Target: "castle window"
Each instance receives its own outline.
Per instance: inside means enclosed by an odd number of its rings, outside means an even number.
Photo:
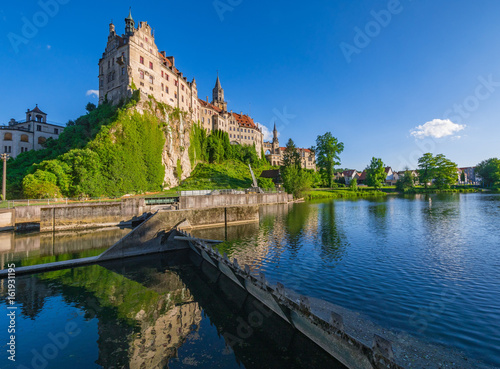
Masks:
[[[168,85],[165,89],[167,94],[169,94],[169,88]]]
[[[145,41],[148,42],[148,38],[146,37],[145,36]]]
[[[54,134],[59,134],[59,132],[58,128],[54,128]]]
[[[182,102],[184,102],[184,96],[182,94],[181,99],[182,97]]]
[[[182,85],[181,88],[184,92],[184,85]]]
[[[140,78],[142,79],[146,78],[144,76],[144,72],[142,71],[140,71]]]
[[[103,87],[103,80],[101,77],[100,82],[100,87]]]
[[[164,86],[164,85],[165,84],[161,83],[161,88],[163,92]]]
[[[167,73],[166,76],[167,81],[169,81],[169,75]]]
[[[12,133],[5,133],[4,137],[4,141],[11,141],[12,139]]]
[[[176,100],[177,98],[177,93],[174,93],[174,96]]]
[[[140,56],[140,63],[143,64],[144,64],[144,57]]]
[[[154,81],[152,76],[149,76],[149,82],[152,84]]]
[[[37,125],[37,131],[42,131],[42,126],[41,125]]]
[[[153,69],[153,63],[151,62],[149,62],[149,68],[152,69]]]
[[[38,137],[38,144],[42,145],[46,143],[46,138],[44,137]]]
[[[125,67],[122,67],[122,75],[125,75]]]
[[[164,73],[162,69],[161,74],[162,79],[164,77]]]
[[[28,135],[23,134],[22,136],[21,134],[21,142],[29,142],[29,138]]]

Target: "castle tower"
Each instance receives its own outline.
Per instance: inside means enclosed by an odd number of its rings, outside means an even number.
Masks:
[[[38,108],[38,104],[37,103],[35,108],[31,110],[28,109],[26,113],[26,122],[37,122],[46,123],[47,121],[47,114],[43,112]]]
[[[125,25],[126,23],[125,30],[125,35],[129,36],[133,34],[134,33],[134,29],[135,23],[132,17],[131,11],[131,7],[129,11],[129,15],[125,20]]]
[[[217,78],[215,86],[213,90],[213,97],[212,104],[223,110],[223,111],[227,111],[227,102],[224,101],[224,90],[222,89],[218,73],[217,74]]]
[[[273,137],[272,146],[273,152],[271,153],[278,154],[279,154],[279,147],[278,132],[276,128],[276,124],[274,122]]]

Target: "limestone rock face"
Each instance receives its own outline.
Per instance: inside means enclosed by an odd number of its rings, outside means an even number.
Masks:
[[[151,99],[147,100],[141,100],[136,107],[136,110],[142,113],[147,111],[156,115],[159,120],[163,123],[163,129],[165,137],[165,145],[163,150],[162,159],[165,168],[164,185],[164,189],[167,189],[178,186],[182,180],[190,176],[192,169],[189,157],[190,136],[193,123],[189,117],[189,114],[178,109],[174,109],[168,105],[159,103]],[[181,172],[180,178],[178,178],[178,163],[180,164]]]

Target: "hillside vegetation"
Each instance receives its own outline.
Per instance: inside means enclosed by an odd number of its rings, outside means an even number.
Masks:
[[[25,197],[30,198],[81,197],[115,196],[130,193],[159,190],[163,188],[165,170],[162,161],[162,154],[168,125],[162,120],[158,118],[154,110],[139,113],[134,108],[138,101],[137,94],[135,98],[120,107],[116,107],[106,104],[89,110],[88,114],[81,117],[74,122],[70,122],[58,140],[49,140],[45,149],[21,154],[15,159],[9,161],[8,169],[9,175],[9,198]],[[176,111],[164,111],[165,114],[175,115]]]
[[[183,181],[180,186],[175,189],[179,190],[200,190],[223,189],[245,189],[252,186],[252,179],[248,164],[238,160],[231,159],[224,161],[220,164],[216,163],[199,163],[188,178]],[[257,161],[251,166],[258,181],[262,184],[262,179],[258,179],[263,170],[273,168],[264,161]],[[264,187],[269,187],[269,185]]]

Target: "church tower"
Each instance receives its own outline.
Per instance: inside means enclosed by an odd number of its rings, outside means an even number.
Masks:
[[[131,7],[129,11],[129,15],[125,20],[125,35],[129,36],[133,35],[135,23],[132,17],[131,11]]]
[[[273,152],[271,153],[276,154],[280,154],[279,149],[279,147],[278,132],[276,128],[276,124],[274,122],[273,137],[272,146]]]
[[[212,104],[216,106],[224,111],[227,111],[227,103],[224,99],[224,90],[222,89],[218,73],[217,74],[217,78],[215,86],[213,90],[213,97]]]

